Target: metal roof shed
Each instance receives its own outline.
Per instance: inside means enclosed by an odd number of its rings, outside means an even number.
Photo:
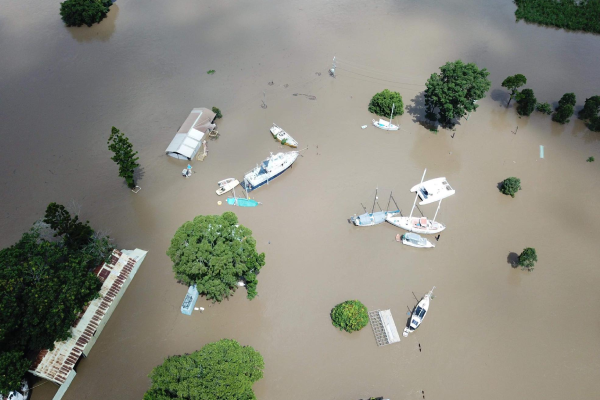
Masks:
[[[202,143],[202,139],[205,134],[213,130],[216,126],[213,122],[216,115],[214,112],[205,108],[194,108],[186,119],[169,145],[166,150],[166,154],[177,159],[191,160],[198,152]]]

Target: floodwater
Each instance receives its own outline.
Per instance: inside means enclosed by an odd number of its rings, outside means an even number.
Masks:
[[[77,366],[78,375],[63,399],[140,399],[149,386],[148,373],[167,356],[192,352],[219,338],[233,338],[260,351],[265,360],[264,378],[253,386],[258,399],[354,399],[381,395],[391,399],[438,399],[589,399],[600,389],[600,300],[598,182],[600,163],[585,163],[590,155],[600,160],[600,134],[591,132],[575,117],[564,127],[539,114],[519,119],[500,84],[506,76],[522,72],[540,100],[555,103],[566,92],[576,92],[579,108],[586,98],[600,93],[600,37],[514,22],[514,5],[509,1],[359,1],[351,0],[292,2],[118,0],[103,23],[91,28],[65,28],[60,22],[57,3],[44,1],[16,2],[0,0],[0,112],[2,145],[0,149],[0,245],[9,246],[41,216],[48,202],[76,203],[95,229],[108,230],[120,248],[143,248],[150,252],[88,358]],[[187,289],[175,282],[166,250],[177,227],[197,215],[221,213],[232,208],[217,205],[216,181],[229,177],[238,177],[280,147],[267,132],[273,121],[287,130],[307,149],[294,168],[252,196],[264,204],[256,209],[235,209],[242,224],[252,229],[267,262],[259,277],[259,297],[248,302],[244,289],[220,305],[198,300],[206,310],[188,317],[178,311]],[[385,208],[390,190],[405,214],[414,200],[408,189],[418,181],[426,167],[428,177],[446,176],[458,193],[443,203],[438,219],[449,226],[431,251],[409,248],[394,241],[398,229],[388,224],[364,229],[350,226],[346,219],[371,204],[376,185],[380,190],[380,205]],[[472,61],[491,71],[492,88],[476,112],[453,132],[432,133],[422,126],[422,92],[426,78],[448,60]],[[390,308],[399,328],[405,323],[407,310],[435,284],[435,296],[422,328],[396,345],[377,347],[370,327],[349,335],[333,328],[328,314],[335,303],[359,298],[370,310]],[[195,175],[184,180],[179,173],[186,164],[163,155],[166,147],[192,107],[217,106],[223,111],[219,140],[209,142],[209,155],[204,162],[193,161]],[[140,192],[132,195],[118,176],[105,143],[114,124],[128,135],[141,156]],[[359,127],[372,121],[366,106],[372,94],[386,88],[401,91],[407,112],[397,120],[404,130],[392,133]],[[526,247],[535,247],[540,260],[532,274],[511,267],[506,258]],[[508,176],[521,177],[523,189],[514,199],[500,194],[495,185]],[[51,399],[57,388],[49,382],[34,389],[33,400]],[[335,80],[326,74],[334,54],[338,60]],[[436,206],[420,208],[431,218]],[[545,159],[539,159],[539,145],[545,146]]]

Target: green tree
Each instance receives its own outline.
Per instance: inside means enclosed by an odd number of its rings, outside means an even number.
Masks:
[[[600,116],[596,116],[592,118],[591,118],[587,126],[588,126],[589,129],[596,132],[600,132]]]
[[[219,119],[223,117],[223,116],[219,108],[213,106],[212,109],[212,111],[216,114],[215,119]]]
[[[134,173],[135,168],[139,167],[137,161],[140,158],[135,156],[139,153],[137,152],[133,152],[133,147],[128,138],[116,128],[112,127],[111,134],[108,141],[108,149],[114,153],[114,156],[110,158],[119,165],[119,176],[125,179],[129,188],[131,189],[135,188]]]
[[[368,106],[369,113],[370,112],[380,116],[389,117],[391,114],[393,118],[398,115],[402,115],[404,112],[404,106],[402,98],[399,92],[393,92],[385,88],[383,91],[375,94],[372,98]],[[392,113],[392,107],[393,109],[393,116]]]
[[[361,330],[363,328],[368,324],[369,320],[367,308],[358,300],[349,300],[335,306],[331,311],[330,315],[332,320],[332,324],[341,330],[344,330],[350,333]]]
[[[519,88],[527,83],[527,80],[525,76],[521,74],[516,74],[508,77],[502,82],[501,86],[506,88],[511,91],[509,101],[507,104],[507,109],[513,97],[515,99],[518,93],[519,93],[518,88]]]
[[[31,363],[24,355],[21,351],[4,351],[0,353],[0,396],[8,397],[8,394],[12,391],[21,389],[21,382]]]
[[[453,120],[461,118],[469,112],[476,111],[478,105],[474,102],[485,97],[485,93],[489,90],[491,83],[487,78],[490,73],[484,68],[480,70],[474,63],[465,64],[460,60],[453,62],[448,62],[440,68],[441,74],[433,73],[426,83],[425,97],[426,117],[432,120],[439,120],[443,126],[453,126]]]
[[[519,256],[518,261],[518,265],[522,267],[522,269],[527,269],[528,271],[532,271],[537,260],[537,256],[535,248],[525,248]]]
[[[519,178],[513,177],[509,177],[502,182],[500,189],[501,193],[506,194],[504,195],[509,195],[514,198],[515,194],[521,189],[520,182],[521,182]]]
[[[580,119],[584,120],[588,120],[588,128],[593,131],[600,131],[600,96],[592,96],[586,100],[583,108],[578,115]]]
[[[552,109],[549,103],[545,102],[543,103],[538,103],[536,106],[536,110],[539,112],[541,112],[548,115],[552,114]]]
[[[552,117],[552,120],[559,123],[564,124],[570,122],[569,118],[573,115],[574,111],[574,107],[576,104],[576,97],[574,93],[565,93],[559,101],[559,104]]]
[[[207,344],[200,350],[193,353],[180,356],[173,356],[166,359],[163,364],[153,369],[149,376],[151,380],[151,388],[144,394],[143,400],[166,400],[171,399],[194,400],[256,400],[252,387],[253,383],[263,378],[264,361],[260,353],[249,346],[242,347],[236,340],[224,339],[217,342]]]
[[[519,93],[517,95],[517,111],[519,115],[529,116],[535,109],[537,104],[537,100],[534,95],[533,89],[524,89]]]
[[[196,285],[199,292],[208,298],[220,302],[225,297],[229,297],[237,289],[237,283],[241,278],[245,281],[249,299],[253,298],[256,294],[257,281],[256,276],[265,264],[265,253],[258,254],[256,250],[256,242],[250,229],[238,224],[237,216],[232,212],[226,212],[221,215],[199,216],[183,224],[177,231],[171,241],[171,245],[167,252],[172,261],[176,279],[188,285]]]
[[[55,232],[55,237],[60,236],[64,236],[65,244],[73,250],[77,250],[82,248],[91,242],[93,233],[94,233],[93,229],[88,225],[89,221],[85,223],[79,222],[77,215],[73,219],[70,214],[63,205],[53,202],[48,205],[43,222],[49,225]]]
[[[90,27],[95,23],[98,23],[105,18],[112,4],[112,0],[67,0],[61,3],[60,12],[61,17],[67,26],[81,26],[84,24]]]

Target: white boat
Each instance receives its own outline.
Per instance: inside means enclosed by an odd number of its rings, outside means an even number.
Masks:
[[[409,190],[412,192],[416,192],[421,199],[420,205],[428,204],[439,201],[455,194],[455,190],[450,186],[445,177],[441,177],[426,181],[414,186]]]
[[[410,215],[407,217],[400,215],[388,215],[385,220],[394,225],[410,232],[414,232],[420,234],[438,234],[446,228],[443,224],[435,221],[441,205],[441,198],[439,201],[437,209],[435,214],[433,220],[430,220],[425,217],[412,217],[413,213],[419,193],[417,192]],[[422,185],[427,170],[425,169],[420,185]]]
[[[238,185],[239,185],[239,181],[237,179],[233,178],[228,178],[218,182],[219,187],[220,188],[216,190],[216,194],[220,196],[221,195],[231,190]]]
[[[374,207],[378,199],[377,193],[379,189],[376,189],[375,197],[371,213],[366,212],[366,208],[364,214],[359,215],[355,215],[350,218],[350,222],[357,226],[373,226],[385,222],[387,217],[395,214],[399,213],[399,210],[391,211],[384,211],[374,212]],[[390,193],[390,201],[392,200],[392,196]],[[388,209],[389,207],[389,201],[388,203]]]
[[[274,138],[283,144],[291,147],[295,148],[298,146],[298,142],[294,139],[284,130],[278,126],[274,123],[273,122],[273,126],[269,129]]]
[[[403,335],[405,337],[407,337],[409,333],[414,332],[421,324],[428,310],[432,293],[435,288],[435,285],[431,291],[426,294],[421,300],[413,311],[411,316],[409,325],[404,328]]]
[[[401,236],[402,243],[409,246],[420,248],[433,248],[436,246],[425,238],[422,237],[415,233],[410,232],[405,234]]]
[[[260,164],[244,175],[244,180],[241,184],[247,192],[254,190],[263,185],[268,183],[280,175],[293,165],[299,155],[299,151],[292,151],[284,153],[282,152],[274,155],[272,154]]]
[[[391,123],[395,104],[393,104],[392,111],[391,113],[389,122],[380,118],[379,121],[377,121],[373,119],[372,121],[374,126],[380,129],[390,131],[395,131],[399,129],[399,127]]]

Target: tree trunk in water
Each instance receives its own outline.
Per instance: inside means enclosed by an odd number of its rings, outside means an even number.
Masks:
[[[512,99],[512,94],[509,98],[509,102],[507,104],[507,108],[508,108]]]

